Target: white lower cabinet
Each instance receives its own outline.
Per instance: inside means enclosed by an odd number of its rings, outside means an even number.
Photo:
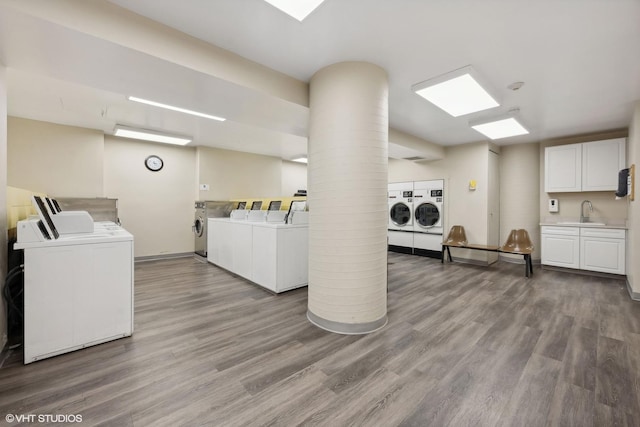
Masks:
[[[593,229],[581,228],[580,243],[580,269],[617,274],[625,274],[625,230],[613,229]]]
[[[226,269],[272,291],[277,293],[304,286],[308,284],[308,226],[231,220],[227,218],[208,218],[208,261]]]
[[[579,229],[574,227],[557,227],[543,226],[541,232],[541,261],[543,265],[550,265],[576,269],[580,268],[580,242]]]
[[[541,261],[543,265],[547,265],[609,273],[622,275],[626,274],[625,265],[625,237],[626,231],[622,229],[608,229],[588,227],[541,226]]]

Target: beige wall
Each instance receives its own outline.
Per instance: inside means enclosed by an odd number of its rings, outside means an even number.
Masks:
[[[109,197],[118,199],[119,215],[124,227],[135,236],[135,257],[142,257],[193,252],[194,239],[191,229],[195,199],[222,200],[243,197],[267,197],[290,196],[299,188],[306,188],[306,166],[284,161],[278,158],[204,147],[183,147],[116,138],[104,135],[99,131],[10,117],[8,134],[9,180],[1,189],[6,192],[7,185],[61,197]],[[145,169],[144,160],[149,154],[156,154],[163,158],[165,166],[160,172],[154,173]],[[209,183],[210,191],[198,191],[198,183]],[[6,216],[6,197],[0,214]]]
[[[544,141],[540,143],[540,177],[539,181],[540,189],[540,217],[543,221],[546,217],[564,217],[578,220],[580,216],[580,207],[582,200],[590,200],[593,205],[593,212],[589,215],[594,218],[602,218],[606,220],[617,220],[624,221],[627,217],[627,203],[623,200],[616,201],[612,192],[588,192],[566,193],[546,193],[544,186],[544,151],[546,147],[551,146],[577,143],[609,139],[623,137],[627,137],[627,130],[616,131],[596,134],[584,135],[560,139]],[[554,214],[548,213],[548,200],[552,198],[558,199],[559,207],[559,212]]]
[[[442,160],[445,156],[445,149],[444,147],[395,129],[389,127],[389,142],[394,143],[419,151],[424,158],[428,160]]]
[[[280,195],[285,196],[292,196],[299,190],[307,190],[307,165],[301,163],[282,160],[281,179],[281,190]]]
[[[627,236],[627,249],[626,254],[627,278],[635,299],[640,299],[640,262],[637,261],[640,257],[640,222],[640,180],[638,176],[640,173],[640,100],[635,104],[634,114],[629,129],[627,165],[635,164],[636,171],[635,182],[635,201],[628,201],[628,224],[629,228]]]
[[[487,244],[488,238],[488,165],[489,143],[478,143],[455,146],[445,148],[445,159],[426,162],[414,162],[406,160],[389,159],[389,182],[397,182],[441,179],[445,179],[445,196],[444,201],[445,215],[445,235],[452,225],[464,225],[469,242],[481,244]],[[454,256],[483,261],[487,261],[487,254],[482,251],[458,251]],[[469,190],[469,183],[472,179],[477,181],[477,188],[474,192]]]
[[[0,62],[0,278],[2,278],[2,286],[4,286],[4,279],[7,274],[7,163],[7,97],[6,74],[6,69]],[[7,339],[6,306],[3,298],[0,297],[0,350],[4,349]]]
[[[195,183],[195,148],[145,142],[105,136],[104,151],[104,170],[105,196],[118,199],[119,216],[123,226],[134,235],[135,256],[140,257],[193,252],[194,239],[191,229],[194,217]],[[164,162],[164,167],[158,172],[151,172],[143,165],[146,157],[153,154],[160,156]]]
[[[500,229],[501,241],[505,240],[511,230],[523,228],[528,231],[535,247],[532,259],[540,259],[540,234],[539,230],[540,214],[540,172],[539,161],[540,151],[538,143],[502,146],[501,150],[500,173]],[[513,255],[508,257],[521,260],[522,256]]]
[[[103,133],[99,131],[13,117],[9,117],[8,122],[8,185],[58,197],[103,197]]]
[[[209,184],[209,191],[199,191],[199,200],[228,200],[234,198],[263,197],[271,197],[290,194],[281,194],[281,178],[282,162],[280,158],[207,147],[197,147],[197,154],[199,174],[199,184]]]

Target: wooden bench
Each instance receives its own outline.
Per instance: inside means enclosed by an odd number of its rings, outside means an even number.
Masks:
[[[442,248],[441,263],[444,263],[446,253],[450,262],[454,262],[450,252],[450,247],[465,249],[478,250],[523,255],[525,263],[525,276],[529,277],[533,275],[533,271],[531,255],[533,251],[533,246],[526,231],[522,229],[518,230],[512,230],[506,242],[503,246],[473,244],[467,243],[466,234],[463,226],[453,226],[447,238],[442,244]]]

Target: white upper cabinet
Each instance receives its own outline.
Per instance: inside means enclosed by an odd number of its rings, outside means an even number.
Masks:
[[[547,193],[554,192],[577,192],[582,191],[581,181],[582,179],[582,144],[571,144],[549,147],[545,148],[545,190]]]
[[[559,192],[604,191],[616,191],[618,183],[618,172],[625,167],[625,138],[614,139],[577,144],[572,144],[548,147],[545,150],[545,189],[546,193]]]
[[[582,191],[600,191],[617,190],[618,184],[618,172],[625,167],[625,138],[615,139],[585,143],[584,142],[582,150],[583,157],[582,180]]]

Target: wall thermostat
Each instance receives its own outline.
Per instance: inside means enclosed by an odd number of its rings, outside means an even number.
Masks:
[[[558,199],[549,199],[548,204],[549,202],[549,212],[554,213],[555,213],[559,212],[559,208]]]

